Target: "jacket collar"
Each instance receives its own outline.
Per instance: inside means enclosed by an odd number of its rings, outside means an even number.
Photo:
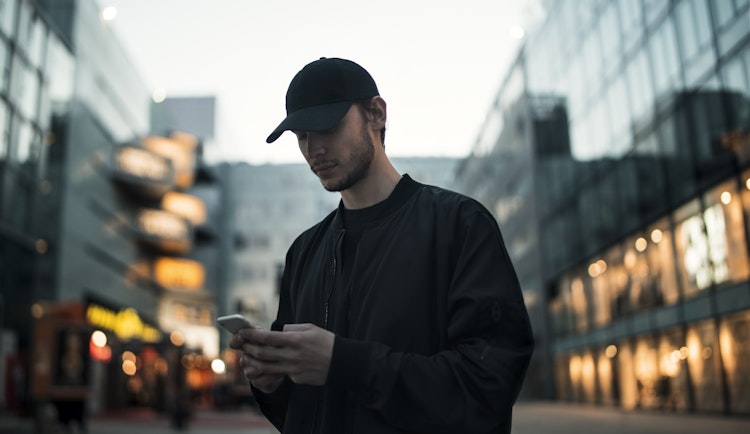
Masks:
[[[412,179],[408,174],[404,174],[401,179],[397,184],[392,193],[383,201],[373,206],[383,206],[379,213],[380,216],[386,216],[391,214],[405,204],[414,193],[423,185]],[[340,201],[333,220],[333,227],[337,229],[343,229],[343,214],[345,210],[342,200]]]

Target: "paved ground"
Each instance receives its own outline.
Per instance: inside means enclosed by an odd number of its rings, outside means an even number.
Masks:
[[[614,409],[554,403],[523,403],[516,406],[514,413],[513,434],[584,434],[588,433],[623,434],[741,434],[750,433],[750,415],[746,418],[645,412],[624,412]],[[226,412],[200,411],[190,420],[186,429],[178,431],[165,417],[148,412],[137,412],[94,417],[90,422],[88,434],[162,434],[183,432],[189,434],[279,434],[265,420],[251,409],[241,411]],[[58,430],[34,431],[34,421],[0,414],[0,434],[56,434],[62,432]]]

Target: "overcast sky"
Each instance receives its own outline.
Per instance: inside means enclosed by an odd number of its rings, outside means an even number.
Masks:
[[[96,0],[100,6],[115,6],[118,14],[110,24],[151,89],[163,89],[168,96],[217,96],[216,153],[222,160],[256,162],[302,162],[293,135],[287,133],[271,145],[265,143],[265,138],[285,116],[284,98],[290,79],[306,64],[322,56],[348,58],[362,65],[373,75],[388,106],[388,116],[386,148],[390,156],[467,156],[508,66],[517,53],[519,41],[513,33],[543,15],[536,0],[377,0]]]

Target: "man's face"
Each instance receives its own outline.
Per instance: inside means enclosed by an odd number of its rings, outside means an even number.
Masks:
[[[297,137],[300,150],[308,163],[312,171],[317,175],[325,189],[329,191],[343,191],[352,187],[365,177],[374,156],[374,144],[360,110],[354,104],[337,126],[330,130],[319,132],[293,131]]]

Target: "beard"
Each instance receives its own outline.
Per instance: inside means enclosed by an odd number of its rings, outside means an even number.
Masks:
[[[338,192],[346,190],[352,187],[364,178],[372,162],[374,155],[374,142],[364,127],[362,128],[359,140],[353,144],[353,149],[348,161],[343,165],[349,168],[342,177],[329,180],[329,183],[321,178],[321,183],[326,190],[333,192]]]

